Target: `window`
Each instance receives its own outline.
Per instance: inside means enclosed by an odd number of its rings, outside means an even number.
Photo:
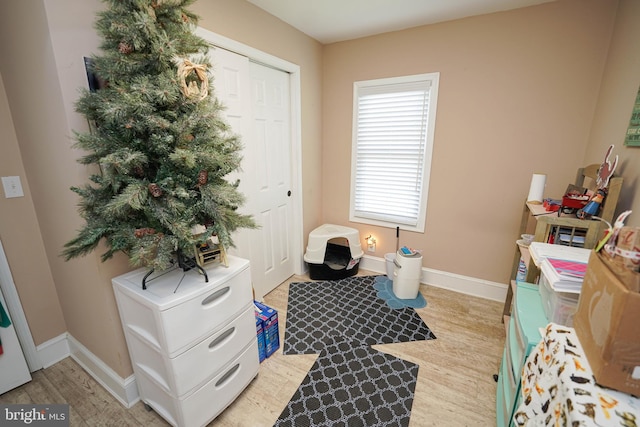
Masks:
[[[411,76],[356,82],[354,86],[354,105],[350,221],[393,227],[399,226],[407,230],[424,232],[428,189],[434,133],[439,73],[430,73]]]

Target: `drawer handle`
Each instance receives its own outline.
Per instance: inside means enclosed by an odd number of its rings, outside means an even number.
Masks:
[[[240,364],[237,364],[228,371],[216,382],[215,386],[218,387],[220,386],[228,380],[229,380],[232,375],[240,368]]]
[[[207,305],[211,303],[220,298],[230,291],[230,287],[226,286],[228,287],[226,287],[215,292],[204,299],[201,304],[203,305]]]
[[[214,339],[209,345],[209,349],[212,349],[221,343],[235,331],[235,327],[232,327],[226,331],[219,336]]]

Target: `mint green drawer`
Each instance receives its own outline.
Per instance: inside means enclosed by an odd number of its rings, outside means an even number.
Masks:
[[[498,427],[509,427],[512,410],[513,394],[511,389],[509,371],[511,369],[506,348],[504,349],[497,385],[496,404],[496,423]]]
[[[516,313],[514,310],[514,317],[511,319],[508,330],[507,348],[510,355],[510,364],[512,368],[512,377],[514,378],[514,382],[519,382],[521,374],[521,369],[524,363],[525,356],[525,346],[522,341],[522,337],[518,333]]]

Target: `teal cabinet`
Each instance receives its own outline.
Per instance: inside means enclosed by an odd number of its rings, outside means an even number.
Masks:
[[[546,327],[548,321],[544,313],[543,307],[539,292],[538,286],[526,283],[516,283],[514,303],[509,322],[507,336],[499,373],[496,397],[496,418],[498,427],[509,427],[514,425],[512,421],[513,411],[519,406],[522,369],[527,357],[533,349],[541,340],[540,328]]]

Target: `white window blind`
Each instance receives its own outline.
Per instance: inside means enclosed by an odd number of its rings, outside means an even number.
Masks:
[[[403,225],[407,228],[423,231],[424,223],[435,114],[434,89],[437,85],[437,73],[424,75],[364,82],[357,82],[354,87],[354,136],[352,162],[351,220],[384,225]]]

